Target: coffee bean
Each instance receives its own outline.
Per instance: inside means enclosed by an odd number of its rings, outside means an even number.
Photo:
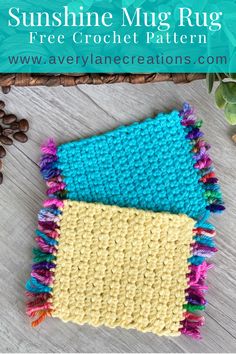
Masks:
[[[13,143],[12,139],[3,135],[0,135],[0,142],[5,145],[12,145]]]
[[[28,139],[27,135],[22,132],[16,132],[15,134],[14,132],[13,138],[18,141],[22,143],[24,143],[28,141]]]
[[[1,159],[0,160],[0,171],[1,171],[3,167],[3,163]]]
[[[5,112],[1,109],[0,110],[0,119],[4,117],[5,116]]]
[[[21,119],[19,122],[19,130],[22,132],[27,132],[29,129],[29,124],[27,120],[25,119]]]
[[[0,108],[2,111],[5,107],[5,103],[4,102],[0,100]]]
[[[0,124],[0,136],[3,130],[2,126]]]
[[[14,131],[12,129],[8,128],[4,128],[2,132],[2,135],[7,136],[12,135]]]
[[[4,124],[9,125],[15,122],[16,122],[17,118],[15,115],[11,114],[7,115],[6,114],[3,118],[3,122]]]
[[[13,122],[15,123],[10,124],[10,128],[13,130],[18,130],[19,128],[19,123],[17,122]]]
[[[11,86],[4,86],[2,87],[2,91],[4,94],[8,94],[10,92],[11,88]]]
[[[1,171],[0,174],[0,186],[3,182],[3,175]]]
[[[2,158],[6,156],[6,151],[3,146],[0,146],[0,158]]]

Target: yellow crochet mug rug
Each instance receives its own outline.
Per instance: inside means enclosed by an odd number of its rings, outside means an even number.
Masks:
[[[114,206],[65,200],[50,199],[44,202],[44,207],[39,214],[39,227],[36,239],[40,248],[34,250],[35,256],[31,277],[27,283],[28,295],[34,297],[29,301],[27,309],[28,315],[35,318],[33,326],[37,325],[48,316],[57,317],[64,321],[72,321],[78,324],[89,324],[94,326],[105,325],[111,327],[133,328],[145,332],[152,332],[158,335],[165,335],[176,336],[186,331],[189,318],[196,327],[201,325],[202,318],[189,313],[186,308],[187,304],[186,293],[190,281],[188,260],[194,247],[193,241],[196,231],[194,227],[195,221],[186,215],[176,215],[168,213],[158,213]]]

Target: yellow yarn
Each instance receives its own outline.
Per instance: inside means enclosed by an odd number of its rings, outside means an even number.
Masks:
[[[167,213],[157,213],[139,210],[79,202],[75,202],[66,200],[62,209],[63,213],[60,218],[60,233],[53,289],[53,316],[58,317],[64,321],[72,321],[79,324],[89,324],[95,326],[104,325],[112,327],[134,328],[144,332],[153,332],[159,335],[179,335],[180,322],[183,318],[183,305],[185,301],[185,291],[187,284],[188,265],[187,260],[190,255],[190,246],[193,236],[194,220],[184,215],[174,215]]]

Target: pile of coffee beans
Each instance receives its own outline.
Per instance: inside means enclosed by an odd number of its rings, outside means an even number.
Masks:
[[[21,143],[24,143],[28,141],[27,133],[29,129],[29,124],[26,119],[22,119],[18,120],[14,114],[7,114],[5,111],[5,103],[0,100],[0,185],[3,181],[3,172],[2,174],[3,164],[2,160],[6,155],[6,150],[3,145],[12,145],[14,140],[15,140]]]

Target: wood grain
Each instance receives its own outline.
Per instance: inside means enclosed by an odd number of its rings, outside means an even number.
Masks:
[[[14,88],[4,99],[7,103],[8,111],[29,119],[31,126],[28,143],[24,145],[17,143],[8,149],[8,154],[4,161],[4,183],[0,188],[0,297],[1,301],[0,314],[0,352],[114,352],[165,352],[215,352],[219,353],[236,351],[236,239],[235,235],[236,195],[236,146],[229,138],[236,130],[229,128],[223,117],[223,113],[214,107],[213,98],[207,94],[203,80],[186,85],[174,85],[170,83],[139,85],[120,84],[112,86],[84,86],[68,88]],[[183,336],[177,339],[163,338],[150,334],[143,334],[133,330],[128,331],[120,329],[94,328],[87,326],[80,327],[72,324],[65,324],[55,319],[49,319],[37,329],[32,329],[25,314],[24,284],[29,275],[32,257],[31,253],[34,242],[34,230],[36,226],[36,216],[45,194],[45,186],[40,176],[37,164],[40,156],[39,146],[47,137],[55,137],[58,143],[93,135],[110,130],[122,124],[127,124],[153,116],[159,111],[168,111],[174,108],[180,108],[183,101],[188,101],[197,107],[199,116],[205,121],[203,128],[207,139],[212,145],[211,152],[222,187],[227,210],[224,216],[211,218],[218,230],[217,239],[219,251],[214,260],[216,267],[210,273],[208,282],[210,289],[207,298],[209,302],[206,313],[206,325],[203,330],[203,341],[196,342]]]

